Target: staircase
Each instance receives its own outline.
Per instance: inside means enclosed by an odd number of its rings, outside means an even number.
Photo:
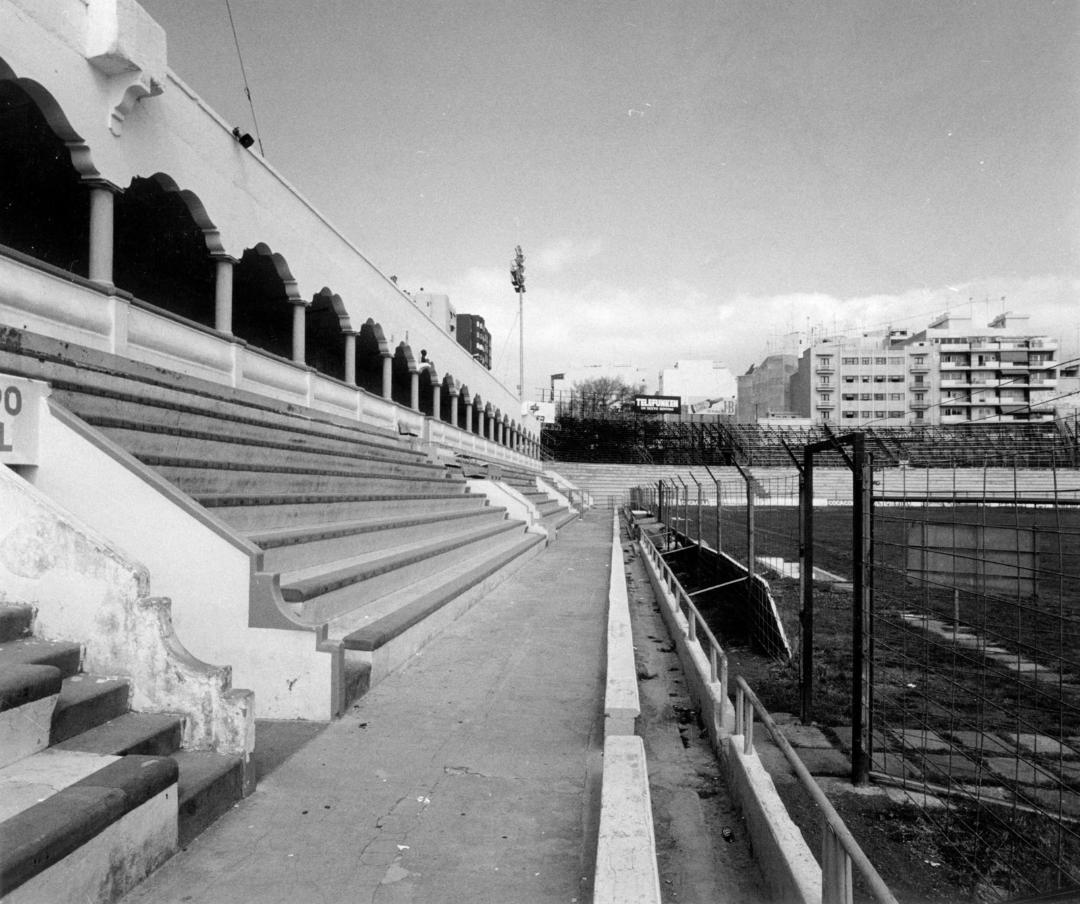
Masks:
[[[0,896],[5,901],[113,901],[124,894],[243,795],[243,767],[241,757],[181,749],[182,717],[172,715],[134,713],[130,709],[128,682],[81,671],[83,649],[79,643],[43,640],[32,635],[34,611],[27,605],[0,603]]]

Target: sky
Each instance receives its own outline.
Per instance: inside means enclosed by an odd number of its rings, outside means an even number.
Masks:
[[[225,0],[140,0],[167,32],[170,67],[226,119],[261,137],[266,158],[381,269],[410,291],[448,292],[457,311],[483,315],[492,334],[493,370],[511,386],[518,384],[518,304],[507,272],[517,244],[525,253],[524,331],[527,398],[553,373],[588,364],[633,364],[658,371],[680,359],[709,358],[740,373],[772,352],[793,351],[800,335],[919,327],[946,310],[969,314],[981,325],[1004,309],[1029,314],[1031,330],[1057,336],[1065,358],[1080,353],[1080,5],[1076,0],[729,0],[306,0],[230,0],[257,121],[252,120]]]

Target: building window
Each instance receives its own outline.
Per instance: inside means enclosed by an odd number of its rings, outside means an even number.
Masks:
[[[819,383],[823,385],[827,385],[831,383],[831,377],[827,375],[823,375],[819,377]]]
[[[821,421],[830,421],[830,412],[827,410],[821,412]]]
[[[896,410],[890,410],[887,416],[891,419],[904,418],[904,412]]]
[[[888,363],[891,365],[903,365],[903,357],[894,357],[890,356],[888,359]]]
[[[856,377],[852,376],[844,376],[843,381],[846,383],[856,383]]]
[[[904,397],[904,393],[889,393],[889,400],[894,401],[902,401]]]
[[[883,419],[887,416],[885,410],[875,410],[874,417],[878,419]]]
[[[859,359],[856,357],[842,357],[842,364],[847,365],[856,365],[859,363]]]
[[[965,413],[963,408],[947,407],[942,409],[942,414],[945,416],[961,416]]]
[[[862,376],[861,378],[861,382],[864,383],[870,383],[871,381],[871,377],[869,376]]]
[[[860,395],[860,399],[863,400],[871,400],[872,398],[872,394],[870,393],[861,393]]]
[[[884,375],[874,376],[874,383],[882,383],[886,382],[886,378]]]
[[[870,365],[872,362],[872,358],[870,357],[864,357],[861,359],[863,365]]]
[[[914,395],[914,400],[920,402],[925,400],[925,392],[915,392]]]
[[[844,411],[841,416],[845,419],[854,419],[858,416],[856,411]]]
[[[903,375],[891,375],[888,378],[888,382],[901,383],[904,381]]]
[[[852,401],[857,400],[858,396],[854,393],[843,393],[841,397],[843,401]]]
[[[887,357],[876,357],[874,363],[877,365],[887,365]]]
[[[884,401],[887,396],[883,393],[874,393],[872,398],[876,401]]]
[[[916,421],[924,419],[924,412],[920,410],[913,413]]]

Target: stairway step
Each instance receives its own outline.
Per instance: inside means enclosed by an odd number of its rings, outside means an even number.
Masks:
[[[0,667],[0,768],[47,749],[50,739],[50,725],[61,690],[63,678],[59,669],[50,665],[18,664]]]
[[[27,637],[31,634],[34,616],[33,607],[23,604],[17,604],[6,603],[0,605],[0,644]]]
[[[129,704],[129,685],[126,680],[100,677],[84,674],[65,678],[53,718],[51,733],[51,744],[58,744],[125,713]]]
[[[60,669],[50,665],[30,664],[14,664],[6,666],[0,665],[0,712],[5,712],[60,693],[63,677]]]
[[[93,770],[0,822],[0,895],[22,888],[21,901],[98,900],[102,889],[111,893],[106,899],[117,899],[175,851],[175,811],[166,803],[139,825],[148,835],[135,844],[125,834],[104,835],[105,830],[145,804],[177,787],[178,766],[170,757],[123,757],[109,761],[87,756],[86,763]],[[85,853],[97,842],[97,848],[93,855]],[[64,861],[78,850],[80,857]]]
[[[79,672],[82,658],[82,648],[80,644],[60,641],[45,641],[33,636],[3,643],[0,647],[0,665],[47,665],[57,667],[64,677],[74,676]]]
[[[126,712],[119,716],[85,731],[55,745],[56,749],[115,755],[126,755],[135,754],[153,756],[173,755],[181,746],[182,721],[179,716],[167,714]]]
[[[172,755],[179,768],[179,844],[185,846],[243,797],[243,769],[240,757],[205,751],[182,750]]]

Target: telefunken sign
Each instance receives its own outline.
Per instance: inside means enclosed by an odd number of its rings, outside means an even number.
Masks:
[[[681,409],[681,397],[675,396],[635,396],[634,403],[635,410],[639,412],[662,413],[679,413]]]

